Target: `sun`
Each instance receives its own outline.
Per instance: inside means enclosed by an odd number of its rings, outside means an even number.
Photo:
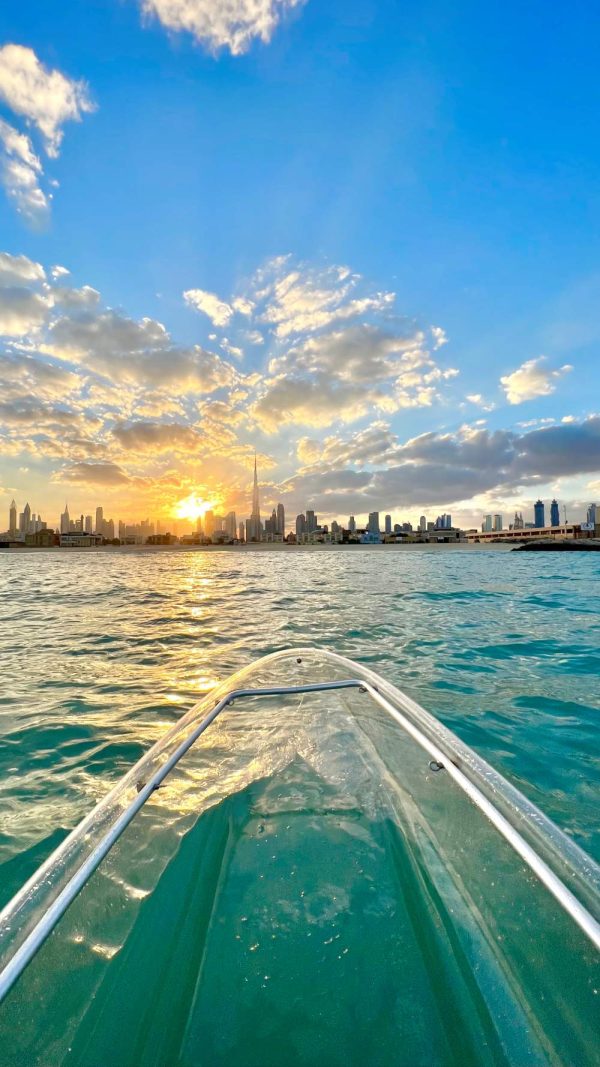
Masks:
[[[214,505],[193,493],[184,499],[178,502],[175,508],[175,513],[178,518],[187,519],[193,522],[203,515]]]

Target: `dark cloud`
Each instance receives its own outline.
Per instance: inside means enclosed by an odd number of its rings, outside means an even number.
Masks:
[[[134,452],[151,452],[192,451],[197,449],[201,438],[198,432],[192,427],[177,423],[166,423],[147,421],[140,421],[129,425],[120,423],[113,428],[113,435],[123,449]]]
[[[64,468],[56,474],[56,480],[91,486],[115,486],[125,484],[130,480],[125,472],[116,463],[100,461],[81,461]]]
[[[508,431],[492,431],[482,428],[464,428],[456,435],[431,433],[425,434],[389,451],[389,439],[385,438],[390,460],[386,466],[366,472],[357,472],[352,469],[356,439],[359,435],[354,435],[345,442],[336,437],[335,453],[339,466],[331,467],[326,441],[323,459],[291,479],[282,488],[300,505],[317,501],[329,513],[355,511],[360,514],[381,507],[434,506],[467,500],[486,492],[514,492],[518,487],[551,481],[556,478],[600,471],[600,416],[592,416],[582,423],[548,427],[519,434]]]

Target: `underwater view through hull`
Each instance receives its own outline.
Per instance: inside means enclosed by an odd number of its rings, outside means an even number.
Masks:
[[[0,1031],[6,1064],[231,1065],[323,1065],[593,1064],[596,1056],[598,955],[591,941],[452,776],[462,775],[488,798],[565,889],[598,915],[598,867],[518,793],[435,719],[372,672],[332,654],[302,649],[267,657],[225,681],[168,732],[56,852],[0,919],[0,961],[3,967],[121,815],[148,789],[149,798],[93,875],[0,1007]],[[339,683],[355,675],[359,688],[235,697],[153,791],[152,780],[232,690]],[[417,735],[439,746],[441,762],[432,760]],[[405,717],[413,733],[401,727],[378,701]]]

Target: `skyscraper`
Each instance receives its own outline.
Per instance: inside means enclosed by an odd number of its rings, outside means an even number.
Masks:
[[[350,533],[354,533],[356,530],[356,522],[355,517],[354,515],[350,515],[348,525],[348,529]]]
[[[427,521],[426,516],[422,515],[421,514],[419,521],[419,528],[422,532],[426,532],[427,530]]]
[[[95,532],[97,535],[104,536],[104,524],[103,507],[96,507],[96,519]]]
[[[317,516],[313,510],[306,510],[306,533],[312,533],[316,531],[318,523],[317,520]]]
[[[31,531],[31,511],[30,506],[27,502],[20,516],[20,520],[19,525],[21,534],[25,535]]]
[[[306,533],[306,519],[304,513],[297,515],[296,520],[296,535],[298,541],[302,535]]]
[[[551,503],[550,520],[551,526],[560,526],[560,521],[559,506],[557,500],[553,499]]]
[[[9,533],[11,537],[15,537],[17,533],[17,507],[14,498],[10,506],[9,515]]]
[[[545,507],[542,500],[538,499],[534,505],[534,528],[543,528],[545,525]]]
[[[230,511],[225,518],[225,531],[227,535],[230,540],[235,540],[236,536],[236,514],[234,511]]]
[[[68,509],[68,505],[66,502],[64,511],[61,515],[60,520],[60,533],[68,533],[70,529],[70,518]]]
[[[493,532],[493,514],[488,514],[484,516],[482,527],[482,532]]]
[[[204,529],[206,537],[211,537],[215,529],[215,521],[214,512],[210,509],[205,512],[204,519]]]
[[[91,515],[87,515],[85,518],[85,532],[91,534],[93,527],[93,521]]]
[[[495,532],[502,531],[503,527],[503,519],[501,514],[497,513],[493,517],[493,529]]]
[[[283,536],[281,537],[285,537],[285,511],[283,503],[278,503],[277,508],[277,532]]]
[[[598,520],[597,517],[597,507],[596,503],[592,503],[588,506],[587,513],[587,522],[591,524],[596,525]],[[14,500],[13,503],[14,506]]]
[[[273,509],[270,517],[266,520],[264,525],[265,533],[272,536],[276,535],[278,532],[278,524],[277,513],[275,509]]]
[[[391,515],[387,514],[385,517],[385,535],[391,535],[392,531],[392,522]]]
[[[263,530],[260,518],[260,510],[259,491],[257,473],[257,460],[255,453],[252,510],[251,516],[246,523],[246,541],[261,542]]]
[[[380,534],[379,514],[378,510],[373,512],[369,513],[367,529],[370,533],[376,534]]]

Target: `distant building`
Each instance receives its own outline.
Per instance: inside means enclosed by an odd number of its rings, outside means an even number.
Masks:
[[[386,535],[391,535],[392,531],[392,520],[391,515],[387,514],[384,519],[384,530]]]
[[[27,533],[31,532],[31,511],[30,506],[27,502],[19,518],[19,529],[20,533],[23,538]]]
[[[538,499],[534,505],[534,524],[535,528],[545,528],[545,507],[542,500]]]
[[[8,530],[10,538],[15,538],[17,534],[17,508],[15,500],[13,498],[9,511],[9,530]]]
[[[596,503],[592,503],[588,506],[587,513],[587,518],[586,520],[588,524],[597,525],[598,521],[597,515],[598,511]]]
[[[238,537],[241,543],[245,541],[245,523],[242,521],[240,521],[238,531]]]
[[[317,529],[317,516],[314,511],[310,510],[306,510],[306,534],[314,533]]]
[[[272,539],[277,533],[277,514],[275,509],[273,509],[270,518],[265,520],[264,529],[265,534],[268,538]]]
[[[68,532],[60,534],[60,547],[93,547],[101,544],[103,538],[96,533],[94,534],[87,534],[84,532]]]
[[[284,505],[280,502],[277,506],[277,533],[278,533],[285,537],[285,512]]]
[[[550,512],[550,526],[556,526],[560,525],[560,519],[559,506],[557,500],[553,499],[551,503]]]
[[[369,513],[367,527],[367,531],[372,534],[380,535],[380,519],[378,510],[373,512]]]
[[[215,521],[214,512],[210,509],[205,512],[204,521],[204,532],[207,537],[211,537],[214,531],[215,527]]]
[[[493,517],[491,513],[484,516],[482,524],[482,532],[488,533],[493,531]]]
[[[104,538],[104,524],[103,507],[99,506],[96,508],[95,521],[95,533]]]
[[[237,528],[236,513],[232,511],[225,516],[225,533],[230,540],[235,540],[236,538]]]
[[[307,532],[307,527],[306,518],[303,513],[296,516],[296,537],[299,542],[300,538]]]
[[[503,519],[501,514],[497,513],[493,517],[493,530],[496,532],[503,530]]]
[[[34,532],[29,533],[25,535],[25,545],[28,547],[54,547],[58,542],[58,538],[53,530],[45,529],[41,529]]]
[[[65,504],[65,508],[64,512],[60,515],[60,533],[63,534],[69,533],[70,529],[70,518],[67,504]]]
[[[513,525],[513,529],[517,530],[524,528],[524,522],[522,512],[519,513],[515,512]]]
[[[529,524],[523,528],[494,531],[488,533],[471,530],[467,531],[466,537],[469,542],[504,541],[517,543],[532,540],[548,539],[567,540],[593,536],[593,531],[586,531],[582,524],[564,523],[557,525],[539,528]]]
[[[356,532],[356,523],[354,515],[350,515],[348,525],[348,530],[351,534]]]

